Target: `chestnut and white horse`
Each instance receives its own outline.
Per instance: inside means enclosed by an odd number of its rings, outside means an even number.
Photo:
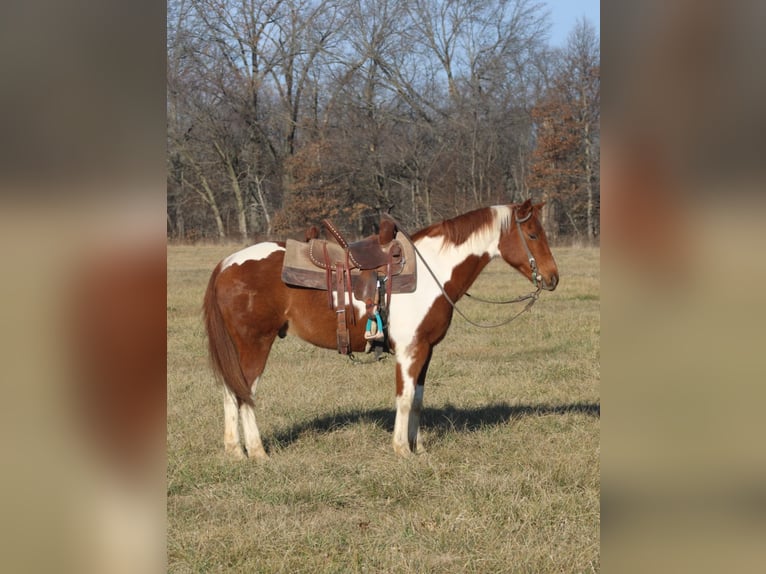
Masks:
[[[400,455],[408,455],[420,449],[419,425],[426,374],[434,347],[444,338],[451,323],[454,303],[464,295],[490,260],[499,256],[540,288],[553,291],[558,283],[558,271],[538,216],[542,204],[534,205],[528,200],[523,203],[482,208],[430,226],[413,234],[411,238],[417,250],[418,268],[417,288],[412,293],[393,293],[388,311],[388,337],[396,358],[396,414],[393,438],[393,450]],[[226,452],[235,457],[267,458],[256,422],[254,404],[256,388],[275,338],[291,333],[317,346],[336,349],[336,313],[327,305],[327,294],[318,290],[290,287],[280,280],[286,244],[279,242],[263,242],[248,247],[225,258],[216,266],[209,280],[203,306],[211,363],[215,372],[224,384],[224,444]],[[357,322],[349,327],[351,351],[364,350],[365,303],[354,301]],[[245,451],[241,445],[238,424],[241,419]]]

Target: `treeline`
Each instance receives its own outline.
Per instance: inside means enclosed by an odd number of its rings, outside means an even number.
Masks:
[[[600,58],[597,32],[584,20],[571,32],[566,49],[552,50],[547,45],[549,18],[544,5],[525,0],[168,0],[168,141],[167,228],[170,239],[235,238],[300,234],[309,224],[330,216],[351,235],[373,233],[382,212],[390,212],[411,230],[479,206],[533,199],[546,200],[545,227],[552,237],[595,241],[599,234],[599,122]]]

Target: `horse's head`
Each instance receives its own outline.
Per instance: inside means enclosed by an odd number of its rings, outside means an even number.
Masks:
[[[538,216],[543,204],[534,204],[528,199],[521,204],[513,206],[510,224],[502,233],[499,244],[500,253],[505,261],[525,276],[537,286],[547,290],[554,290],[558,284],[559,278],[557,267],[548,245],[545,233]]]

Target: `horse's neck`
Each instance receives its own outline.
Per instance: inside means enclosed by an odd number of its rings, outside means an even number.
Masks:
[[[449,290],[450,297],[456,300],[464,295],[478,277],[481,272],[492,259],[498,254],[496,247],[498,239],[490,234],[483,234],[479,237],[476,237],[459,245],[452,244],[446,237],[425,237],[417,242],[419,248],[437,276],[439,282]]]
[[[454,270],[449,282],[451,289],[449,290],[454,292],[451,296],[455,302],[464,295],[471,287],[488,263],[492,260],[493,256],[486,252],[480,256],[470,255],[466,257],[463,263]]]

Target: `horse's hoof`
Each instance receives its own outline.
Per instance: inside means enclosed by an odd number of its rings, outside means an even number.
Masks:
[[[408,458],[413,456],[412,452],[407,444],[398,444],[394,443],[393,447],[395,454],[399,456],[404,458]]]
[[[253,452],[248,452],[248,458],[252,459],[265,461],[269,459],[268,455],[262,447],[253,450]]]
[[[246,456],[241,446],[237,445],[225,445],[225,453],[228,458],[235,460],[245,460]]]

